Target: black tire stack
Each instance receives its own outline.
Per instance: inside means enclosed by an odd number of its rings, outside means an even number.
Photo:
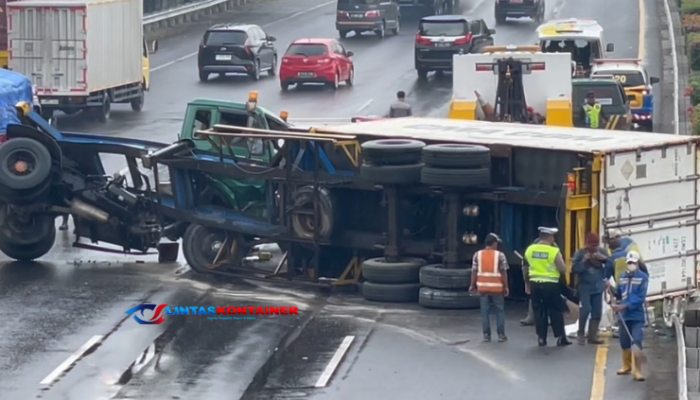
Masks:
[[[480,307],[479,296],[471,296],[468,289],[470,285],[472,269],[446,269],[440,264],[434,264],[422,267],[419,274],[419,281],[422,286],[419,293],[419,304],[424,307],[438,309],[475,309]]]
[[[472,187],[490,184],[491,180],[490,164],[491,166],[491,157],[489,147],[460,144],[436,144],[423,147],[422,152],[422,161],[425,165],[421,172],[421,183],[431,186],[452,187]]]
[[[397,262],[389,262],[384,258],[374,258],[363,261],[362,270],[363,277],[367,280],[362,284],[361,291],[363,296],[366,300],[380,302],[417,302],[421,288],[419,281],[419,273],[422,267],[426,264],[425,260],[418,258],[405,258]]]
[[[363,162],[360,168],[360,176],[364,180],[378,184],[400,185],[418,183],[421,178],[421,172],[424,166],[421,162],[421,156],[425,143],[416,140],[398,139],[383,139],[365,142],[361,145]]]

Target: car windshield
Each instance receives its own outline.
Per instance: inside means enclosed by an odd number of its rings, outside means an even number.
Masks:
[[[349,7],[368,5],[375,5],[379,4],[380,0],[338,0],[337,4],[337,8],[341,10],[347,10],[351,8]]]
[[[641,71],[619,71],[604,71],[596,72],[595,75],[610,75],[618,82],[624,87],[646,86],[647,84]]]
[[[611,84],[603,85],[598,86],[590,85],[574,85],[573,90],[574,104],[579,105],[583,105],[586,101],[586,97],[589,92],[593,92],[597,101],[604,106],[620,106],[624,104],[624,101],[622,95],[618,86]]]
[[[328,54],[328,50],[326,45],[322,44],[292,44],[287,50],[285,54],[288,55],[295,55],[311,57],[312,56],[323,56]]]
[[[204,43],[207,45],[244,45],[247,39],[247,34],[242,31],[230,31],[211,31],[207,32]]]
[[[420,23],[419,34],[422,36],[463,36],[467,34],[468,30],[466,21],[441,21],[437,22],[433,21],[424,21]]]

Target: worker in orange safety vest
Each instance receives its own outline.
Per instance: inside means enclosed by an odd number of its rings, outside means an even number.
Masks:
[[[475,253],[473,257],[470,290],[472,294],[480,296],[480,304],[484,342],[491,342],[490,310],[492,305],[496,312],[496,318],[498,341],[503,342],[507,341],[505,330],[504,298],[509,295],[508,284],[508,264],[504,253],[498,250],[501,239],[495,233],[490,233],[485,240],[485,248]]]

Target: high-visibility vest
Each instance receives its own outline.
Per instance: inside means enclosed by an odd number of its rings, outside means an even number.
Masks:
[[[489,294],[504,294],[504,287],[501,274],[499,270],[499,252],[491,249],[485,249],[477,252],[477,260],[478,264],[476,284],[478,293]]]
[[[545,282],[558,283],[560,279],[560,273],[557,268],[555,262],[556,258],[559,253],[559,249],[555,247],[542,244],[532,244],[526,249],[525,256],[529,266],[529,278],[531,282]]]
[[[601,103],[596,103],[592,106],[586,103],[583,107],[585,112],[587,116],[587,121],[590,128],[596,129],[599,127],[600,121]]]

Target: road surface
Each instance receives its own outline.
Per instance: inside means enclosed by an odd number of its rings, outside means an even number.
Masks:
[[[532,330],[516,324],[523,311],[516,305],[509,305],[507,328],[510,342],[483,344],[476,312],[430,312],[415,306],[378,306],[348,295],[327,296],[306,290],[192,279],[181,264],[157,265],[151,255],[138,264],[136,256],[107,255],[70,249],[69,233],[64,233],[43,263],[23,264],[6,262],[0,266],[0,391],[2,399],[238,399],[408,399],[521,398],[544,400],[603,400],[644,398],[645,385],[613,375],[620,362],[619,348],[614,341],[608,346],[581,346],[537,348]],[[258,82],[232,77],[199,83],[195,55],[205,24],[198,24],[160,43],[160,53],[153,55],[152,89],[141,114],[115,107],[112,121],[105,125],[81,122],[79,116],[60,118],[61,129],[116,136],[128,136],[168,142],[176,139],[187,102],[195,97],[224,98],[243,101],[250,90],[258,90],[260,103],[271,111],[287,110],[293,118],[336,118],[385,113],[396,91],[405,89],[417,115],[444,116],[451,89],[449,76],[418,83],[413,66],[412,46],[416,21],[405,21],[400,35],[380,40],[371,35],[342,40],[355,54],[357,85],[334,92],[312,88],[281,93],[278,80],[267,76]],[[605,27],[607,40],[616,44],[615,57],[644,57],[652,75],[660,75],[660,53],[655,4],[650,0],[619,0],[613,8],[607,1],[547,1],[547,18],[595,18]],[[277,38],[278,52],[283,53],[291,40],[303,37],[337,37],[334,27],[335,2],[277,0],[248,8],[241,12],[217,16],[219,21],[258,23]],[[139,325],[124,312],[141,303],[181,306],[299,306],[301,315],[251,320],[212,320],[205,317],[168,316],[162,325]],[[497,28],[496,44],[524,44],[536,42],[533,21],[515,20]],[[482,18],[493,28],[493,1],[464,1],[463,13]],[[108,172],[123,168],[117,159],[106,157]]]

